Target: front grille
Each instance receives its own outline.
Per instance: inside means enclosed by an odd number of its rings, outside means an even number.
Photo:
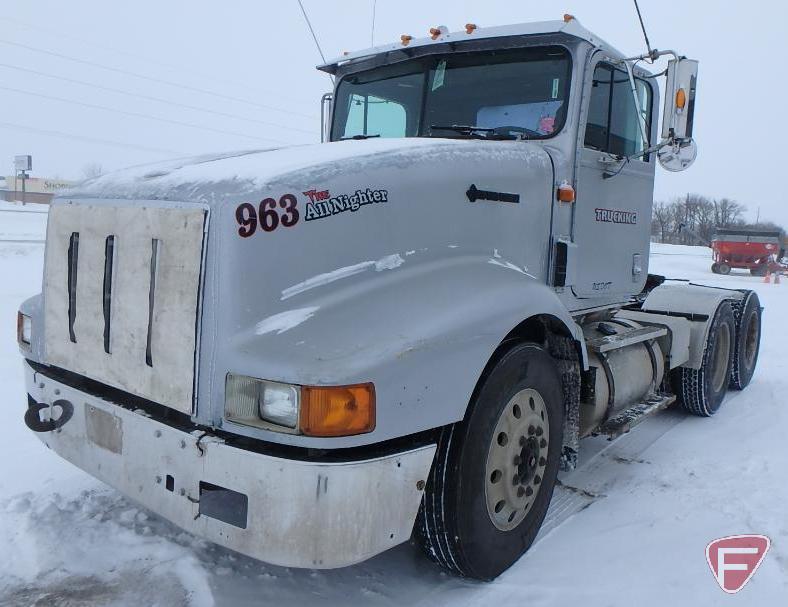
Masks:
[[[160,203],[90,203],[56,202],[50,210],[47,237],[44,285],[45,330],[45,362],[189,414],[193,411],[197,317],[206,212],[198,206],[165,206]]]

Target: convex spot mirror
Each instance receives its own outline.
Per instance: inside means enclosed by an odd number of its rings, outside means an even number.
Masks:
[[[698,66],[698,61],[682,58],[670,60],[668,64],[664,106],[662,122],[662,138],[667,139],[671,138],[679,140],[690,139],[692,136]]]
[[[662,167],[671,172],[677,172],[682,171],[690,167],[694,162],[697,156],[697,147],[694,140],[690,139],[676,140],[673,143],[661,148],[658,153],[658,159]]]

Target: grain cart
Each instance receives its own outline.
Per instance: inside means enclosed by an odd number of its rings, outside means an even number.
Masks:
[[[568,17],[560,21],[486,28],[470,24],[457,33],[434,27],[430,35],[352,53],[318,67],[335,77],[335,90],[324,101],[326,143],[183,159],[98,177],[54,201],[49,213],[42,294],[23,302],[18,319],[28,398],[25,422],[50,449],[184,529],[257,559],[284,566],[328,569],[351,565],[415,537],[429,557],[454,574],[489,580],[508,568],[531,544],[548,509],[559,466],[573,467],[582,436],[620,434],[677,400],[689,413],[708,417],[717,411],[728,388],[743,389],[752,377],[758,353],[761,308],[755,293],[696,286],[648,275],[649,239],[655,165],[680,171],[695,157],[692,129],[697,63],[671,52],[628,58]],[[657,79],[638,65],[670,54],[661,131]]]
[[[757,276],[764,276],[769,272],[786,271],[786,266],[780,262],[784,254],[783,244],[783,234],[781,230],[757,230],[742,228],[718,228],[712,240],[711,245],[713,255],[712,272],[720,274],[729,274],[732,268],[738,268],[749,269],[750,273]]]

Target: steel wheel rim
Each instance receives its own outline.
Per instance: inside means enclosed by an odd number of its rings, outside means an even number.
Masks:
[[[727,364],[730,354],[730,344],[731,340],[730,329],[727,324],[721,324],[716,343],[712,369],[712,385],[715,392],[718,392],[722,390],[727,381]]]
[[[486,465],[485,495],[488,514],[495,527],[503,531],[511,530],[519,525],[531,509],[542,485],[549,446],[549,418],[544,400],[537,390],[529,388],[520,391],[512,397],[504,408],[496,424],[488,450]]]

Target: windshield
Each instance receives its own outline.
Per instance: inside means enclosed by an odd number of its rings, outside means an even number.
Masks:
[[[436,127],[456,126],[477,127],[482,130],[494,129],[532,139],[549,137],[561,130],[565,119],[571,69],[569,53],[561,47],[534,47],[481,52],[432,55],[345,76],[336,89],[331,140],[338,140],[356,137],[445,137],[470,136],[470,132]]]

